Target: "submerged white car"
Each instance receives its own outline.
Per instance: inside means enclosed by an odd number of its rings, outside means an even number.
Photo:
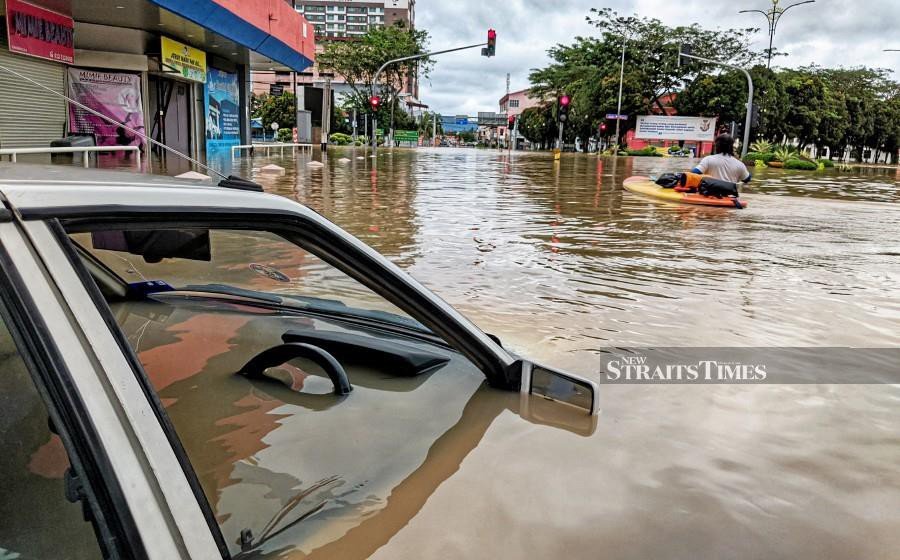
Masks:
[[[363,558],[373,553],[404,526],[471,451],[494,419],[508,411],[529,422],[553,426],[570,437],[590,434],[596,424],[598,393],[593,383],[519,359],[383,257],[307,207],[278,196],[147,176],[46,166],[0,165],[0,311],[0,434],[4,451],[0,464],[0,558]]]

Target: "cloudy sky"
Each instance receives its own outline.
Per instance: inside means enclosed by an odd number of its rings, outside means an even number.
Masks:
[[[422,84],[421,99],[439,113],[476,115],[478,111],[495,111],[505,90],[506,73],[510,74],[512,92],[527,87],[529,69],[546,65],[548,47],[561,42],[567,43],[576,35],[591,35],[596,31],[584,21],[591,7],[612,7],[624,15],[635,14],[655,17],[670,25],[688,25],[696,22],[707,28],[765,27],[765,18],[758,14],[736,14],[740,9],[767,9],[769,0],[419,0],[416,4],[416,25],[432,34],[431,46],[436,49],[475,43],[485,40],[487,28],[494,27],[498,33],[497,56],[491,59],[481,57],[477,50],[448,54],[439,58],[429,81]],[[794,7],[780,22],[774,45],[791,56],[776,59],[783,67],[814,63],[827,66],[871,66],[900,69],[900,53],[883,53],[884,48],[900,48],[900,0],[817,0],[816,4]],[[767,47],[767,34],[761,31],[754,47],[760,49]],[[781,0],[784,6],[799,0]]]

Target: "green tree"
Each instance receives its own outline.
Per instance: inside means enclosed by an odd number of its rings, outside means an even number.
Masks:
[[[348,108],[364,112],[370,112],[369,100],[376,72],[388,60],[425,53],[429,36],[426,31],[411,29],[400,23],[394,25],[372,28],[356,41],[334,40],[325,42],[323,52],[317,55],[317,64],[321,70],[331,71],[342,76],[351,90],[347,100]],[[432,66],[432,61],[428,58],[389,65],[381,75],[375,88],[376,92],[384,101],[378,113],[379,123],[389,122],[391,105],[397,103],[394,93],[400,91],[407,77],[426,78]]]
[[[256,102],[251,104],[251,116],[254,118],[261,118],[264,128],[269,132],[271,123],[276,122],[283,128],[294,128],[296,121],[295,107],[296,103],[294,94],[286,92],[280,96],[274,96],[266,94],[259,96],[253,96]]]
[[[675,106],[679,114],[718,117],[720,125],[730,122],[744,123],[746,118],[747,85],[746,78],[742,72],[728,71],[718,75],[708,74],[700,74],[677,95]],[[784,120],[791,102],[785,91],[784,84],[779,75],[762,65],[758,65],[749,70],[755,86],[754,102],[759,108],[759,122],[751,137],[772,140],[780,139],[784,132]]]
[[[548,104],[544,104],[538,106],[525,109],[521,114],[519,118],[519,131],[529,142],[538,145],[542,150],[551,146],[558,133],[555,120],[553,107]]]
[[[431,112],[425,112],[418,124],[418,129],[420,136],[427,139],[431,139],[433,131],[435,127],[438,135],[443,134],[443,130],[441,118],[439,114]]]
[[[678,67],[676,43],[687,42],[694,44],[696,54],[738,64],[748,64],[761,57],[748,47],[754,29],[705,30],[697,26],[672,28],[653,18],[621,17],[612,9],[594,9],[586,19],[601,31],[599,37],[577,37],[571,45],[556,45],[548,51],[551,61],[547,67],[531,70],[532,95],[545,99],[553,99],[564,93],[572,98],[569,119],[565,128],[565,137],[569,142],[576,136],[586,138],[594,134],[607,113],[614,112],[617,107],[621,50],[624,39],[626,51],[622,112],[633,116],[622,131],[634,125],[635,115],[665,111],[664,98],[679,91],[684,83],[693,79],[702,72],[702,67]]]

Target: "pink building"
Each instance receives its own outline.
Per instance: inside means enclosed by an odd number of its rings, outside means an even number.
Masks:
[[[502,97],[499,102],[501,115],[507,118],[513,116],[518,117],[525,109],[534,107],[540,104],[540,99],[529,95],[527,88],[516,92],[512,92]],[[506,121],[496,128],[496,136],[501,139],[501,142],[505,141],[508,131]],[[492,134],[487,134],[488,138]]]
[[[501,114],[505,114],[509,116],[517,116],[522,113],[525,109],[539,105],[541,99],[529,96],[527,88],[523,90],[512,92],[501,98],[499,102]]]

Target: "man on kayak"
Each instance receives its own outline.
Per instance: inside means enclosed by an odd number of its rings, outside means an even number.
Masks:
[[[728,134],[721,134],[714,140],[714,155],[706,156],[691,172],[709,176],[733,183],[743,182],[747,183],[751,180],[752,176],[744,163],[734,156],[734,138]]]

